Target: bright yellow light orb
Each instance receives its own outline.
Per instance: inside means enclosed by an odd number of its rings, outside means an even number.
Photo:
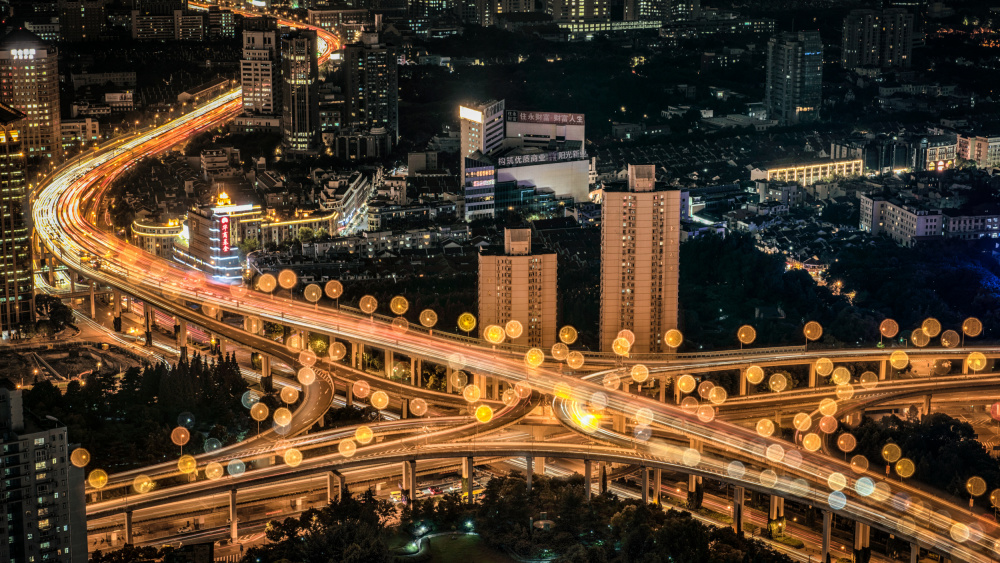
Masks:
[[[343,293],[343,286],[340,281],[332,280],[325,283],[324,291],[329,298],[334,299],[338,299]]]
[[[370,401],[371,406],[378,410],[381,410],[387,407],[389,403],[389,398],[387,394],[383,391],[377,391],[372,393]]]
[[[908,355],[902,351],[898,350],[891,353],[889,360],[892,367],[898,370],[904,369],[908,365],[909,361]]]
[[[355,432],[355,440],[359,443],[365,445],[371,442],[374,438],[374,433],[371,428],[365,425],[362,425],[357,428]]]
[[[292,418],[292,414],[289,409],[284,407],[280,407],[274,411],[273,418],[274,422],[280,426],[287,426],[291,422]]]
[[[887,338],[891,338],[897,335],[899,330],[899,326],[897,322],[892,319],[887,318],[880,323],[879,330],[882,335]]]
[[[544,362],[545,356],[543,351],[539,348],[530,348],[525,354],[525,363],[532,368],[537,368]]]
[[[903,458],[896,462],[895,471],[900,477],[907,478],[911,477],[915,472],[915,465],[911,459]]]
[[[193,456],[189,455],[184,455],[178,459],[177,466],[179,471],[184,474],[189,474],[195,472],[197,468],[197,461]]]
[[[921,330],[930,338],[936,337],[941,331],[941,323],[935,318],[931,317],[924,320],[921,326]]]
[[[359,309],[367,314],[372,314],[377,308],[378,303],[376,298],[370,295],[365,295],[360,299],[359,304]]]
[[[966,364],[968,368],[975,372],[981,371],[987,367],[987,358],[982,352],[971,352],[966,359]]]
[[[345,457],[352,457],[355,453],[357,448],[356,444],[353,440],[348,438],[341,441],[338,445],[338,449],[339,453]]]
[[[480,405],[475,412],[475,416],[478,422],[483,423],[487,423],[491,421],[493,417],[493,412],[492,408],[487,405]]]
[[[329,354],[330,352],[330,359],[334,361],[338,361],[344,358],[347,352],[346,347],[343,343],[339,342],[335,342],[330,345]]]
[[[631,369],[630,373],[631,377],[634,381],[638,383],[642,383],[648,380],[649,374],[649,370],[645,365],[641,364],[635,364]]]
[[[627,329],[623,329],[617,334],[616,338],[622,338],[626,340],[630,348],[634,345],[635,340],[635,336],[632,331]]]
[[[612,343],[612,349],[615,354],[619,356],[628,356],[631,346],[627,339],[620,337],[615,339]]]
[[[290,289],[296,285],[297,281],[297,276],[294,271],[287,269],[279,272],[278,279],[278,283],[281,288],[286,289]]]
[[[319,285],[315,284],[309,284],[304,290],[303,294],[305,299],[309,302],[314,303],[318,302],[322,296],[323,292]]]
[[[458,319],[457,323],[460,330],[467,333],[472,331],[476,327],[477,321],[474,315],[466,312],[461,314]]]
[[[90,486],[95,489],[100,489],[107,485],[108,479],[107,473],[103,470],[99,469],[95,469],[89,473],[87,480]]]
[[[211,480],[215,480],[219,479],[223,476],[224,470],[223,466],[217,462],[211,462],[206,465],[205,470],[205,475],[207,479]]]
[[[748,382],[755,385],[759,384],[763,381],[765,374],[764,370],[758,366],[753,365],[748,367],[745,373],[745,376]]]
[[[391,325],[393,330],[399,333],[404,333],[408,330],[409,326],[409,322],[405,318],[401,317],[397,317],[392,320]]]
[[[719,386],[715,386],[709,391],[707,399],[712,403],[718,405],[723,404],[729,396],[727,392],[724,387]]]
[[[563,343],[557,343],[552,346],[551,350],[551,354],[556,361],[561,361],[565,360],[568,356],[569,352],[568,346]]]
[[[756,427],[756,431],[760,436],[764,437],[768,437],[772,436],[775,430],[775,426],[774,422],[769,419],[762,419],[757,422]]]
[[[834,364],[830,359],[826,358],[819,358],[815,363],[815,370],[817,374],[824,377],[829,375],[833,372],[834,368]]]
[[[401,296],[394,296],[390,301],[390,309],[394,314],[398,315],[402,315],[406,313],[409,307],[409,302],[405,297]]]
[[[585,359],[582,353],[577,351],[572,351],[567,355],[567,359],[566,359],[568,367],[575,370],[580,369],[584,365]]]
[[[848,453],[854,450],[857,444],[856,438],[851,434],[845,432],[838,436],[837,443],[838,448],[844,453]]]
[[[568,345],[575,343],[578,337],[578,332],[573,326],[567,325],[561,328],[558,334],[558,336],[561,342]]]
[[[494,345],[502,343],[506,336],[504,329],[498,325],[489,325],[484,330],[484,338],[489,342]]]
[[[746,345],[753,343],[756,338],[756,331],[752,326],[748,325],[743,325],[738,329],[737,333],[737,337],[741,344]]]
[[[148,475],[142,474],[133,479],[133,488],[136,493],[143,494],[147,493],[153,490],[154,486],[154,482]]]
[[[837,385],[841,385],[846,384],[850,382],[852,376],[850,371],[845,367],[837,367],[833,372],[831,379],[833,383]]]
[[[769,388],[774,392],[779,393],[787,389],[788,383],[788,379],[784,374],[779,372],[771,375],[768,381]]]
[[[811,452],[815,452],[821,447],[822,443],[822,439],[817,434],[813,433],[808,433],[803,436],[802,443],[804,449]]]
[[[878,384],[878,377],[875,373],[870,371],[865,371],[859,378],[859,382],[863,389],[868,390],[875,388]]]
[[[664,337],[664,341],[667,346],[671,348],[678,348],[683,342],[683,334],[678,329],[672,329],[667,331]]]
[[[965,335],[971,337],[979,336],[982,332],[983,326],[980,320],[974,317],[968,317],[962,324],[962,330]]]
[[[523,333],[523,326],[518,320],[512,320],[507,322],[504,328],[506,334],[508,338],[513,339],[519,338]]]
[[[986,480],[978,476],[973,476],[967,480],[966,489],[969,494],[974,497],[982,496],[986,492],[987,486]]]
[[[280,392],[280,397],[285,404],[290,404],[294,403],[298,400],[299,396],[299,392],[295,389],[291,387],[283,387]]]
[[[277,287],[277,281],[272,274],[265,274],[259,277],[257,281],[257,286],[259,290],[266,293],[270,293],[272,291]]]
[[[371,391],[370,384],[363,380],[357,380],[352,386],[351,390],[354,397],[361,398],[367,398]]]
[[[190,433],[186,428],[182,426],[178,426],[173,429],[171,433],[171,440],[175,445],[180,446],[187,444],[190,439]]]
[[[819,428],[823,433],[828,434],[832,434],[838,427],[838,422],[835,417],[831,416],[824,416],[820,418],[819,424]]]
[[[810,341],[816,341],[821,337],[823,333],[823,329],[820,323],[815,321],[811,321],[806,323],[803,329],[804,336]]]
[[[286,465],[290,467],[296,467],[302,463],[303,459],[303,455],[300,450],[294,448],[290,448],[283,453],[283,459]]]
[[[828,398],[822,400],[819,404],[819,410],[823,415],[828,416],[835,415],[838,409],[838,405],[836,401]]]
[[[802,412],[796,414],[793,418],[793,426],[798,430],[802,432],[806,431],[810,429],[812,425],[812,418],[809,414]]]
[[[469,384],[471,385],[466,385],[462,391],[463,398],[469,403],[473,403],[478,402],[481,396],[481,392],[478,386],[474,384]]]
[[[251,407],[250,412],[251,418],[256,421],[260,422],[266,419],[268,415],[269,411],[268,407],[264,403],[258,402]]]
[[[81,448],[77,448],[72,451],[70,458],[71,463],[76,467],[81,468],[85,467],[90,462],[91,456],[88,450]]]
[[[431,328],[437,324],[438,318],[436,312],[430,309],[424,309],[420,314],[420,318],[419,318],[421,325],[427,328]]]
[[[900,459],[902,455],[901,447],[893,443],[888,443],[882,449],[882,456],[885,461],[889,463],[894,463]]]
[[[677,381],[678,389],[683,393],[690,393],[694,391],[696,387],[696,381],[693,376],[689,375],[682,375]]]
[[[922,328],[918,328],[913,330],[910,337],[913,344],[918,347],[923,347],[928,345],[931,338]]]
[[[852,385],[848,384],[842,384],[836,386],[836,390],[835,390],[837,398],[842,401],[850,400],[854,395],[854,389]]]

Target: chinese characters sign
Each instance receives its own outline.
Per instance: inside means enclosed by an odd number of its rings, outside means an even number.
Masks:
[[[230,250],[230,221],[229,217],[225,216],[220,218],[221,244],[223,253],[228,253]]]
[[[558,113],[548,112],[532,112],[513,110],[506,110],[506,122],[547,124],[570,125],[585,125],[585,119],[584,114]]]

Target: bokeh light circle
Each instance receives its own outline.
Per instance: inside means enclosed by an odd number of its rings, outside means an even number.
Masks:
[[[376,409],[379,410],[385,409],[389,403],[389,398],[387,394],[383,391],[377,391],[371,394],[370,405]]]
[[[100,489],[107,485],[108,479],[107,473],[101,469],[95,469],[89,473],[87,480],[90,486],[95,489]]]
[[[73,466],[81,468],[85,467],[90,462],[91,458],[89,451],[81,447],[78,447],[73,450],[70,457],[70,460]]]
[[[428,406],[425,400],[421,398],[415,398],[410,400],[409,407],[410,413],[417,417],[422,416],[427,413]]]

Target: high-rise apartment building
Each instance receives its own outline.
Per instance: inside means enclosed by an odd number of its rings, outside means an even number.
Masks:
[[[912,61],[912,49],[914,26],[914,16],[904,9],[888,9],[881,12],[869,9],[852,10],[844,19],[843,25],[841,65],[846,69],[851,70],[865,67],[874,68],[910,68]]]
[[[241,77],[243,108],[245,114],[275,115],[281,112],[280,97],[281,93],[280,56],[279,34],[276,19],[268,17],[244,19],[242,62],[241,60]]]
[[[315,31],[305,30],[296,30],[281,38],[282,100],[282,126],[283,146],[286,152],[294,154],[310,154],[318,152],[320,139],[318,66],[317,53],[317,37]]]
[[[515,344],[546,347],[556,343],[557,329],[557,259],[555,253],[533,254],[531,244],[531,229],[505,229],[505,243],[503,253],[495,253],[487,249],[479,255],[479,320],[481,328],[492,324],[503,326],[511,320],[521,322],[523,330],[522,336],[511,341]]]
[[[664,334],[678,325],[679,260],[681,192],[677,189],[657,188],[655,182],[655,165],[629,165],[627,183],[606,184],[603,189],[601,233],[601,270],[600,343],[602,351],[609,351],[619,332],[626,329],[633,332],[635,339],[631,349],[633,353],[653,353],[670,351],[663,341]]]
[[[33,274],[29,223],[26,218],[29,211],[27,207],[24,152],[22,144],[25,114],[0,102],[0,205],[0,340],[18,338],[21,328],[32,322],[34,317],[33,296]]]
[[[372,31],[366,31],[361,34],[360,41],[344,45],[343,63],[345,104],[345,114],[342,121],[348,129],[363,131],[380,128],[386,129],[394,139],[398,138],[399,131],[398,116],[398,50],[394,47],[380,42],[379,33]]]
[[[610,17],[609,0],[547,0],[547,11],[553,18],[554,22],[576,23],[609,21]]]
[[[88,560],[83,469],[74,466],[68,461],[73,447],[68,442],[66,428],[46,420],[39,421],[53,427],[49,429],[40,428],[26,433],[20,389],[13,389],[8,380],[0,380],[0,466],[3,472],[3,493],[0,497],[0,543],[0,560],[21,563],[48,561],[62,563],[84,563]]]
[[[59,0],[58,5],[60,33],[63,41],[95,41],[100,39],[100,35],[105,29],[107,0]]]
[[[504,118],[505,100],[491,100],[483,103],[459,107],[461,134],[460,158],[461,162],[461,177],[465,177],[465,157],[471,155],[477,151],[485,155],[489,155],[502,148],[505,136],[505,122]]]
[[[767,50],[768,56],[766,74],[765,102],[770,119],[777,119],[781,125],[791,125],[819,120],[822,97],[822,80],[823,44],[818,31],[801,31],[796,33],[786,33],[772,38],[768,43]]]
[[[61,137],[57,49],[46,44],[34,34],[19,28],[0,40],[0,101],[24,113],[26,117],[21,130],[21,142],[29,163],[36,164],[42,159],[60,158],[61,152]]]

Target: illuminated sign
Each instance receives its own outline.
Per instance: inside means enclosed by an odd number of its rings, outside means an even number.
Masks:
[[[479,123],[483,122],[482,112],[463,106],[460,106],[460,118],[472,121]]]
[[[223,253],[228,253],[230,250],[230,218],[225,216],[220,218],[221,244]]]
[[[584,114],[559,113],[547,112],[531,112],[512,110],[506,110],[506,121],[516,123],[552,124],[565,125],[585,125],[585,118]]]
[[[577,160],[586,157],[586,152],[582,150],[573,150],[571,151],[555,151],[546,153],[525,155],[521,155],[497,158],[497,166],[513,166],[537,164],[570,160]]]
[[[14,59],[32,59],[35,57],[36,51],[35,49],[13,49],[12,54]]]

